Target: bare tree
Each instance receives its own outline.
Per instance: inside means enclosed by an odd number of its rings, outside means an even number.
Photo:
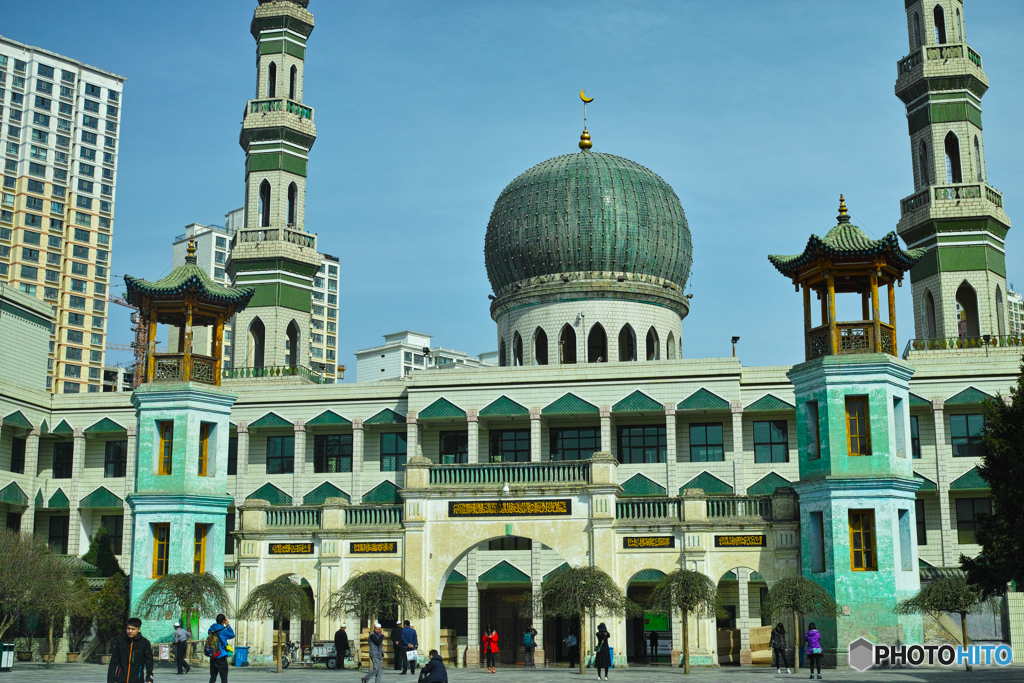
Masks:
[[[87,584],[81,579],[77,569],[70,558],[66,556],[47,554],[35,569],[45,580],[41,584],[37,593],[35,606],[47,625],[49,652],[46,660],[47,668],[50,667],[55,656],[54,632],[57,625],[61,625],[62,633],[65,619],[70,615],[83,615],[89,612],[90,595]]]
[[[331,594],[326,607],[327,613],[336,618],[341,618],[347,614],[353,614],[368,621],[399,609],[405,617],[422,618],[429,613],[428,605],[413,587],[402,577],[396,574],[381,570],[354,574],[339,590]]]
[[[200,574],[190,573],[168,574],[159,578],[145,590],[138,600],[139,616],[148,619],[163,619],[168,611],[174,614],[184,612],[186,629],[191,624],[193,616],[211,618],[220,613],[230,613],[231,601],[221,581],[211,574],[205,572]]]
[[[794,625],[794,671],[798,673],[799,657],[799,619],[801,615],[815,615],[825,617],[837,617],[838,608],[833,598],[823,587],[811,580],[804,577],[790,577],[779,580],[770,588],[766,597],[761,604],[761,612],[779,619],[792,616]]]
[[[653,609],[666,610],[678,610],[682,612],[682,627],[684,672],[687,676],[690,672],[688,631],[688,619],[691,614],[698,618],[709,617],[716,614],[717,608],[716,602],[717,590],[715,583],[707,576],[698,572],[682,569],[678,569],[664,576],[653,590],[649,599],[649,606]]]
[[[238,612],[238,618],[244,620],[265,620],[270,619],[280,624],[287,618],[298,616],[304,620],[314,619],[313,607],[304,589],[285,575],[268,583],[261,584],[252,590]],[[282,660],[282,645],[279,637],[276,649],[277,672],[281,673],[283,669]]]
[[[4,530],[0,532],[0,613],[0,639],[13,626],[17,624],[21,616],[34,608],[39,590],[49,580],[38,571],[49,551],[45,543],[38,539],[23,537],[20,533]]]

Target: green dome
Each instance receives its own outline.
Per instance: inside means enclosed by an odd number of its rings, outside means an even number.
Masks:
[[[485,240],[485,262],[489,278],[496,294],[517,282],[540,276],[587,272],[626,273],[656,277],[684,287],[692,260],[691,236],[681,203],[672,188],[659,176],[639,164],[614,155],[586,151],[552,158],[522,173],[501,192],[490,217]]]

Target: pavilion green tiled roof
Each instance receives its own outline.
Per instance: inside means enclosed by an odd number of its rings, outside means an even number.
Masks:
[[[937,491],[937,486],[935,482],[916,472],[914,472],[914,477],[919,479],[921,483],[917,491]]]
[[[666,496],[666,489],[641,473],[637,473],[621,484],[622,492],[623,496],[633,497],[662,496]]]
[[[949,490],[985,490],[990,489],[988,482],[982,477],[977,466],[970,470],[959,477],[950,484]]]
[[[567,561],[562,563],[562,564],[557,566],[542,577],[542,583],[557,575],[571,568]]]
[[[56,509],[69,509],[70,506],[70,502],[66,494],[59,487],[51,496],[47,504],[47,508]]]
[[[351,496],[329,482],[325,482],[306,494],[302,500],[303,504],[308,505],[319,505],[325,503],[327,498],[343,498],[351,503]]]
[[[501,396],[484,408],[480,410],[479,414],[481,417],[510,416],[529,415],[528,409],[505,396]]]
[[[104,418],[84,430],[85,433],[112,433],[125,432],[126,429],[109,418]]]
[[[666,575],[662,572],[655,569],[644,569],[639,572],[630,579],[630,583],[637,582],[658,582]]]
[[[820,258],[830,259],[859,258],[885,254],[892,265],[907,271],[924,255],[925,249],[902,250],[897,234],[893,230],[880,239],[876,240],[870,238],[858,227],[850,223],[847,215],[841,215],[839,223],[822,238],[811,234],[803,253],[789,256],[779,255],[769,255],[769,260],[782,274],[788,277]]]
[[[123,508],[123,501],[105,487],[100,486],[80,501],[79,507],[84,509],[107,508]]]
[[[542,415],[565,415],[588,414],[596,414],[600,412],[598,407],[578,397],[571,393],[568,393],[542,409]]]
[[[968,387],[955,395],[944,401],[944,405],[981,405],[985,400],[993,398],[993,397],[973,387]]]
[[[270,412],[249,424],[249,428],[259,428],[294,427],[293,423],[279,416],[272,412]]]
[[[460,418],[466,418],[466,412],[443,397],[438,399],[418,413],[418,419]]]
[[[400,489],[391,481],[385,480],[362,496],[362,503],[393,504],[401,504],[403,500],[400,494]]]
[[[728,410],[730,407],[730,402],[722,398],[702,387],[681,402],[677,406],[677,410]]]
[[[722,494],[731,494],[735,491],[732,486],[726,482],[705,471],[695,477],[679,488],[679,494],[683,493],[685,489],[699,489],[703,490],[705,494],[711,495]]]
[[[197,264],[193,253],[186,257],[186,263],[172,270],[166,277],[152,282],[126,275],[124,279],[126,284],[126,300],[132,305],[140,307],[143,299],[166,300],[180,299],[187,293],[197,294],[200,302],[237,306],[236,311],[241,311],[249,302],[255,291],[253,287],[243,287],[235,288],[219,284]]]
[[[760,495],[772,495],[777,487],[791,487],[792,483],[774,472],[770,472],[751,486],[747,488],[747,496]]]
[[[62,421],[50,432],[53,434],[73,434],[74,432],[73,428],[64,420],[60,420]]]
[[[306,426],[320,426],[343,425],[348,425],[352,423],[347,419],[330,410],[325,411],[306,423]]]
[[[467,578],[459,572],[455,570],[452,570],[445,584],[463,584],[467,583]]]
[[[638,389],[612,406],[612,412],[656,412],[664,410],[664,405],[639,390]]]
[[[4,417],[2,423],[5,425],[27,429],[33,429],[32,425],[19,410]]]
[[[387,407],[373,416],[365,420],[363,424],[402,424],[406,423],[406,417],[388,408]]]
[[[794,406],[770,394],[766,395],[744,408],[744,411],[750,412],[757,411],[787,411],[794,410]]]
[[[292,505],[292,497],[280,489],[268,482],[247,496],[245,500],[263,500],[272,505]]]
[[[917,395],[913,393],[909,393],[909,403],[911,407],[918,407],[931,406],[931,402],[924,398]]]
[[[29,501],[27,496],[15,482],[11,482],[0,491],[0,503],[4,503],[12,505],[27,506]]]
[[[530,583],[531,580],[529,576],[505,560],[503,560],[479,576],[478,581],[493,583]]]

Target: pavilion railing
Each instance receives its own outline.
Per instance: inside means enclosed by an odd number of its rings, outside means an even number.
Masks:
[[[837,322],[836,327],[838,354],[834,354],[829,325],[824,325],[811,329],[807,334],[807,360],[825,356],[880,352],[896,355],[896,332],[894,327],[884,322],[880,323],[879,344],[875,344],[874,321]]]
[[[902,356],[905,360],[911,351],[944,351],[951,352],[975,349],[982,349],[1012,347],[1024,347],[1024,335],[998,335],[928,338],[918,338],[910,339],[905,347]]]
[[[170,381],[184,381],[188,378],[193,381],[214,385],[218,384],[216,373],[216,360],[211,357],[194,354],[187,355],[183,353],[155,353],[153,357],[154,369],[153,382]],[[188,366],[189,371],[185,372]]]
[[[442,486],[455,485],[501,485],[507,483],[511,485],[552,484],[585,484],[590,482],[590,463],[586,461],[564,461],[560,462],[516,463],[500,463],[473,465],[435,465],[430,468],[429,481],[430,485]]]

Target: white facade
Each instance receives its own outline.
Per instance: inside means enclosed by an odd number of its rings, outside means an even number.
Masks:
[[[1006,303],[1007,327],[1007,334],[1012,335],[1017,335],[1024,334],[1024,296],[1020,293],[1008,287]]]
[[[309,349],[311,370],[326,375],[329,384],[344,377],[344,366],[338,366],[337,359],[338,291],[339,261],[336,257],[323,253],[320,271],[314,276],[311,294],[311,324]]]
[[[408,331],[402,331],[384,335],[384,345],[360,350],[355,353],[357,360],[356,382],[368,382],[411,377],[414,371],[435,368],[449,368],[456,367],[475,368],[497,366],[497,352],[490,352],[474,357],[462,351],[441,347],[431,348],[431,335]]]

